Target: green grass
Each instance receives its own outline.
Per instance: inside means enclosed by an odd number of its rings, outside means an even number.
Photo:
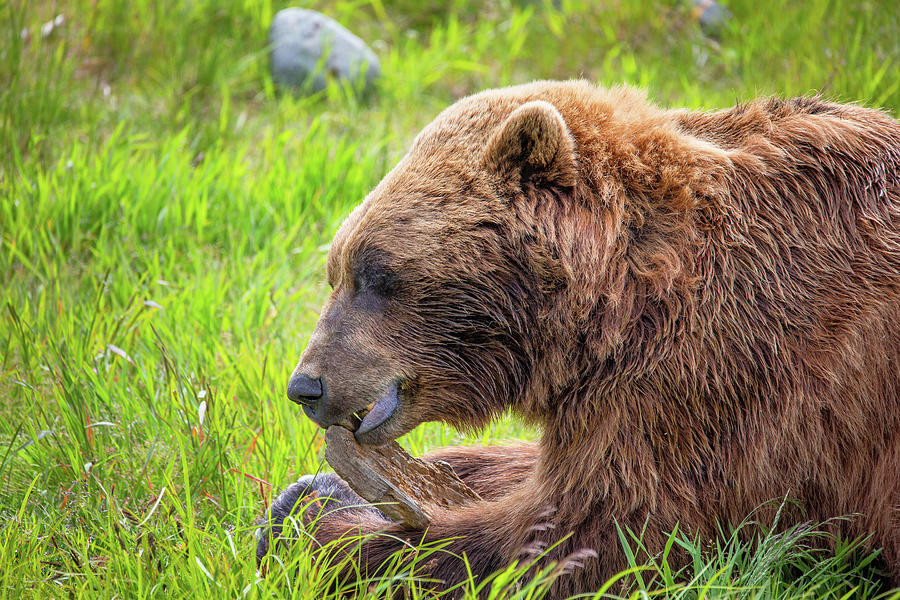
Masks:
[[[381,59],[384,74],[377,94],[361,99],[336,84],[317,96],[299,98],[276,91],[267,75],[266,26],[283,3],[269,0],[157,2],[6,0],[0,10],[0,353],[0,597],[324,597],[336,571],[324,568],[303,549],[270,563],[265,579],[255,573],[251,525],[274,490],[321,466],[321,434],[283,397],[286,380],[312,329],[325,292],[323,265],[330,237],[340,221],[402,154],[415,132],[451,101],[479,89],[543,78],[576,77],[642,86],[661,105],[714,108],[761,94],[822,94],[900,112],[900,10],[894,2],[793,2],[736,0],[728,3],[735,16],[718,41],[703,38],[686,4],[645,2],[516,2],[379,0],[311,3],[368,39]],[[670,540],[694,561],[680,572],[663,556],[635,564],[607,593],[656,598],[873,598],[889,594],[858,544],[841,540],[835,553],[813,550],[826,528],[806,525],[741,541],[725,526],[718,540],[700,542],[675,531]],[[402,440],[414,453],[453,443],[489,443],[536,436],[509,417],[482,432],[462,434],[434,425],[422,426]],[[406,588],[410,598],[431,598],[415,567],[440,548],[420,548],[418,559],[399,563],[387,580],[355,582],[349,597],[386,597],[389,589]],[[521,564],[488,581],[497,599],[540,598],[543,582],[520,584]],[[640,532],[622,532],[623,551],[640,556]],[[59,13],[65,22],[44,38],[40,27]]]

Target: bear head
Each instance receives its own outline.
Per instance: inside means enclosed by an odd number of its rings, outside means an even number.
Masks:
[[[561,259],[551,214],[560,197],[571,193],[577,183],[579,166],[574,141],[561,112],[550,102],[484,93],[463,100],[447,109],[417,137],[408,153],[341,225],[334,238],[327,261],[327,276],[332,292],[289,383],[288,394],[322,428],[341,423],[354,426],[359,443],[383,444],[427,421],[441,421],[463,430],[483,426],[494,416],[515,404],[529,386],[543,385],[534,375],[553,334],[547,327],[555,298],[574,276]]]

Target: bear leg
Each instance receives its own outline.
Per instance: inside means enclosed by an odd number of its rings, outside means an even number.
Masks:
[[[341,511],[342,520],[358,520],[363,517],[375,524],[380,523],[386,527],[394,524],[388,517],[360,497],[336,473],[322,473],[314,475],[306,475],[286,488],[274,499],[265,515],[255,523],[259,526],[256,532],[257,546],[256,550],[257,564],[268,553],[270,540],[282,539],[286,541],[296,538],[283,522],[293,516],[298,524],[308,525],[321,513],[322,517]],[[448,463],[462,480],[486,500],[494,500],[502,497],[527,478],[533,470],[538,454],[537,447],[531,443],[512,446],[496,446],[492,447],[464,446],[442,448],[425,455],[423,459],[431,462],[442,461]]]
[[[526,480],[533,471],[538,458],[539,451],[537,445],[526,443],[515,445],[482,447],[484,446],[460,446],[441,448],[425,455],[421,458],[430,462],[442,461],[448,463],[462,480],[485,500],[494,500],[506,495],[516,486]]]
[[[315,475],[305,475],[283,490],[271,503],[265,515],[256,521],[257,529],[255,533],[257,543],[256,554],[257,565],[268,552],[270,539],[288,541],[296,538],[289,528],[298,525],[304,526],[310,524],[319,514],[323,516],[338,511],[366,512],[389,523],[390,521],[380,510],[368,504],[360,497],[335,473],[320,473]],[[296,518],[296,524],[285,525],[284,521],[290,517]]]

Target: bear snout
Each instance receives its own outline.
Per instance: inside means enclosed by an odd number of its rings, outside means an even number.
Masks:
[[[309,406],[314,408],[318,401],[323,395],[324,387],[321,378],[313,378],[305,374],[295,374],[289,381],[287,388],[287,395],[290,400],[303,406]]]
[[[301,406],[307,417],[321,427],[326,428],[331,424],[322,419],[322,415],[332,412],[329,410],[330,405],[325,382],[323,377],[312,377],[303,373],[294,373],[288,383],[286,392],[289,399]]]
[[[370,390],[357,389],[348,394],[342,393],[340,389],[356,387],[345,381],[329,381],[338,387],[336,393],[329,393],[329,382],[325,376],[313,377],[301,372],[295,372],[289,380],[286,391],[289,399],[302,407],[304,413],[321,428],[326,429],[334,424],[346,427],[365,439],[373,438],[383,443],[380,434],[371,433],[400,412],[401,399],[399,389],[402,383],[401,379],[391,378],[385,386],[379,385]]]

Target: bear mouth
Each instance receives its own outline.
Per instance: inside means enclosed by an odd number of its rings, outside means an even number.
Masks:
[[[400,404],[399,391],[399,385],[396,380],[390,384],[385,392],[375,401],[369,404],[361,410],[354,413],[354,422],[359,424],[354,431],[355,436],[359,436],[370,432],[382,425],[395,414]]]

